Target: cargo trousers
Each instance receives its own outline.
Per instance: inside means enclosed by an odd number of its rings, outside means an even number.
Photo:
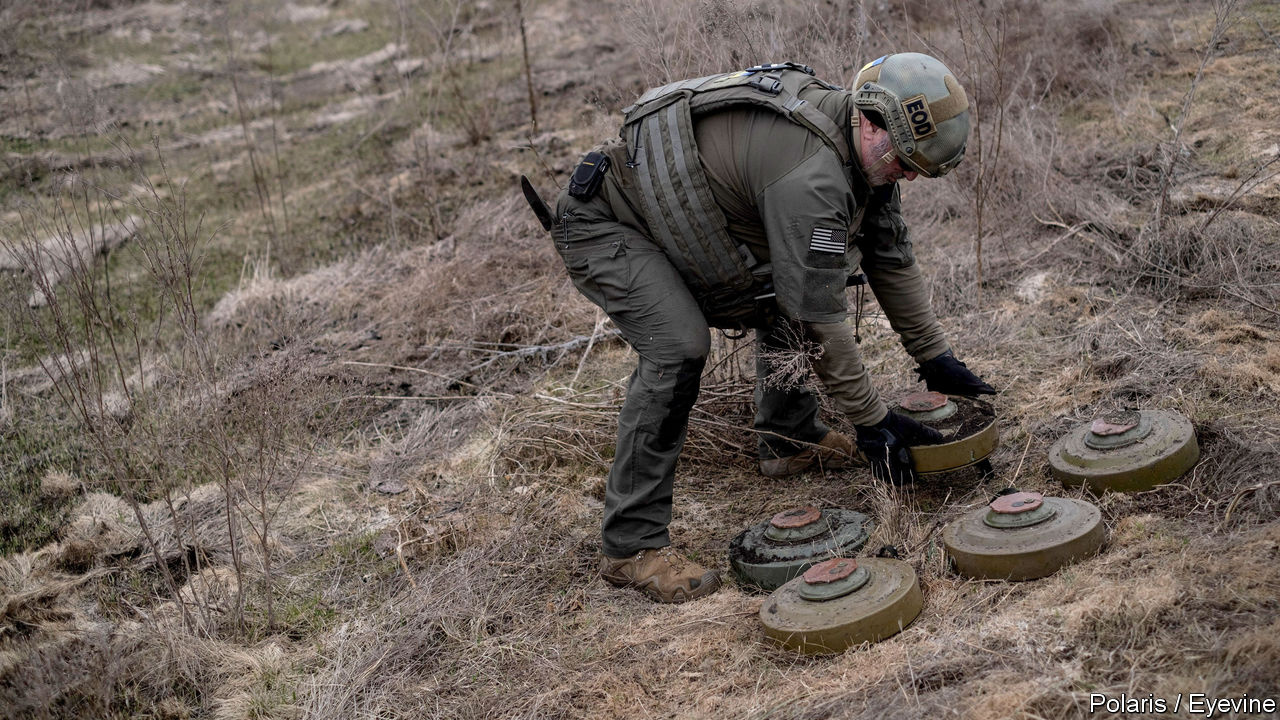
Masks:
[[[575,287],[590,301],[604,310],[640,358],[630,378],[619,418],[614,461],[607,478],[602,531],[602,552],[611,557],[627,557],[643,549],[669,546],[668,526],[671,520],[676,463],[686,438],[690,413],[699,393],[701,376],[710,350],[710,328],[699,305],[662,249],[634,226],[621,222],[603,193],[586,202],[562,193],[557,202],[553,241]],[[806,387],[769,387],[764,381],[772,369],[764,349],[788,347],[787,336],[776,323],[757,330],[756,428],[760,458],[785,457],[798,453],[802,443],[817,443],[829,430],[818,420],[818,398]]]

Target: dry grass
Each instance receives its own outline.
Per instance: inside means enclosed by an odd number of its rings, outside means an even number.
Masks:
[[[4,270],[4,307],[35,314],[5,325],[2,446],[25,492],[40,493],[54,528],[0,560],[0,715],[19,717],[751,717],[756,718],[1081,717],[1091,692],[1273,696],[1280,671],[1278,547],[1280,229],[1271,156],[1244,157],[1239,138],[1260,151],[1280,55],[1278,17],[1265,3],[1238,6],[1224,43],[1210,45],[1210,5],[994,2],[895,6],[656,0],[603,6],[554,0],[523,5],[540,132],[532,133],[518,26],[504,6],[459,2],[338,5],[181,14],[153,4],[58,4],[61,30],[38,36],[42,16],[17,6],[0,11],[23,30],[0,40],[3,157],[1,211],[6,227],[21,227],[20,208],[47,207],[68,187],[95,194],[74,224],[44,211],[25,240],[65,239],[49,308],[27,309],[34,278]],[[979,104],[982,143],[947,181],[910,183],[904,203],[937,310],[959,355],[1002,391],[994,479],[964,473],[902,489],[879,486],[858,470],[763,482],[754,468],[751,343],[716,340],[678,474],[673,537],[699,561],[724,568],[726,543],[745,526],[801,502],[861,509],[878,522],[867,551],[892,543],[917,570],[927,599],[922,616],[896,639],[829,658],[799,658],[765,644],[754,621],[762,596],[732,584],[699,604],[658,607],[595,578],[599,513],[631,352],[572,287],[514,186],[522,172],[550,193],[586,148],[615,131],[616,110],[653,83],[770,60],[800,59],[845,84],[865,60],[901,48],[944,56]],[[1045,452],[1064,431],[1108,408],[1128,404],[1176,409],[1194,421],[1203,461],[1177,482],[1146,493],[1096,498],[1112,535],[1103,554],[1034,583],[978,583],[953,576],[942,553],[940,528],[1006,485],[1075,496],[1050,481]],[[873,312],[860,347],[886,398],[918,387],[893,333]],[[157,124],[160,154],[105,148],[86,126],[144,118]],[[93,238],[132,214],[146,226],[102,257]],[[38,322],[90,302],[97,315],[41,336]],[[247,116],[237,120],[226,73],[236,72]],[[202,24],[226,22],[220,46],[198,41]],[[790,356],[785,380],[806,382],[803,358]],[[104,351],[111,337],[134,340],[127,354]],[[1191,81],[1207,56],[1196,98],[1183,109]],[[66,440],[97,431],[98,449]],[[364,28],[332,33],[345,20],[368,20]]]

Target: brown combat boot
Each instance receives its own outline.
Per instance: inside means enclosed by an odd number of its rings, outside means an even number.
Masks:
[[[704,568],[675,553],[669,546],[659,549],[645,549],[632,556],[624,558],[612,558],[601,554],[601,577],[611,584],[620,587],[632,587],[659,603],[679,603],[707,596],[719,589],[721,582],[718,571]]]
[[[760,460],[761,473],[768,477],[777,478],[789,476],[817,467],[828,470],[836,470],[862,464],[860,458],[855,452],[853,443],[849,437],[835,431],[829,431],[819,442],[816,447],[806,447],[797,454],[787,457]]]

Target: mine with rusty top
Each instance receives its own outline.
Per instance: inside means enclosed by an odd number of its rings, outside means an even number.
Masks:
[[[731,541],[729,549],[730,565],[742,581],[765,590],[772,590],[803,573],[816,563],[835,556],[852,554],[862,547],[875,525],[865,514],[835,508],[820,510],[816,506],[804,505],[775,514],[768,520],[748,528]]]
[[[913,446],[911,450],[915,473],[923,475],[946,472],[982,463],[998,447],[999,439],[994,410],[990,403],[976,398],[950,396],[935,392],[917,392],[902,398],[897,405],[901,413],[940,432],[945,440],[942,444]]]
[[[774,592],[762,605],[759,614],[767,636],[783,646],[806,654],[836,653],[863,643],[876,642],[898,633],[917,617],[922,607],[922,596],[914,570],[906,563],[892,558],[833,558],[810,568],[805,574],[790,581]]]
[[[943,538],[946,551],[960,574],[970,577],[988,579],[1026,580],[1047,576],[1065,565],[1096,553],[1106,537],[1099,508],[1080,500],[1042,496],[1039,492],[1015,492],[999,495],[987,505],[964,515],[944,528]]]
[[[1158,409],[1138,411],[1134,410],[1106,413],[1085,424],[1080,425],[1054,443],[1048,454],[1052,474],[1066,486],[1085,485],[1096,494],[1108,490],[1122,492],[1142,491],[1174,480],[1195,465],[1199,458],[1199,448],[1193,427],[1185,417],[1172,411]]]

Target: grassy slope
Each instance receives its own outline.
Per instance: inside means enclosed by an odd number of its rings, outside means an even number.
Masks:
[[[596,5],[527,2],[540,128],[530,133],[517,30],[503,7],[439,2],[409,7],[360,2],[306,14],[246,3],[218,11],[132,4],[25,21],[6,66],[10,114],[0,119],[10,171],[0,183],[8,239],[32,200],[43,218],[72,166],[91,181],[89,203],[132,212],[144,176],[206,227],[192,289],[200,330],[184,336],[133,242],[107,258],[109,323],[80,323],[79,343],[137,325],[144,357],[165,359],[157,382],[131,391],[132,417],[96,437],[26,370],[53,350],[39,332],[50,315],[22,311],[30,281],[5,272],[7,374],[7,412],[0,444],[5,559],[0,567],[0,698],[17,716],[214,717],[489,716],[1064,717],[1083,715],[1089,693],[1274,695],[1280,671],[1275,465],[1280,365],[1276,164],[1250,175],[1277,150],[1265,109],[1274,103],[1280,17],[1269,3],[1242,3],[1213,51],[1186,119],[1180,113],[1209,39],[1213,8],[1140,3],[1009,5],[1004,50],[991,45],[997,12],[946,23],[929,12],[860,19],[848,9],[779,8],[773,18],[737,3]],[[718,340],[679,477],[674,536],[698,561],[723,566],[726,541],[744,527],[801,501],[861,509],[879,521],[873,544],[896,543],[919,572],[927,601],[921,618],[894,640],[832,658],[802,659],[764,645],[754,618],[762,597],[732,585],[699,604],[659,608],[595,579],[596,530],[617,407],[632,360],[615,340],[586,344],[600,317],[571,288],[513,187],[522,172],[549,191],[583,149],[612,132],[616,109],[656,80],[811,50],[830,78],[846,75],[901,36],[935,44],[985,104],[984,139],[952,179],[908,186],[905,202],[938,309],[961,355],[1003,390],[996,481],[963,476],[902,493],[876,487],[857,471],[761,484],[750,456],[750,347]],[[1060,495],[1043,458],[1053,439],[1102,408],[1124,402],[1177,409],[1195,422],[1204,460],[1180,482],[1143,495],[1095,497],[1113,534],[1104,554],[1036,583],[968,583],[946,571],[937,528],[1008,484]],[[887,397],[913,386],[890,330],[874,321],[862,346]],[[161,65],[165,72],[135,84],[87,89],[74,81],[115,60]],[[385,62],[308,71],[314,64],[369,56],[395,41],[426,63],[404,79]],[[982,290],[976,289],[975,190],[981,174],[985,196]],[[121,138],[145,150],[156,136],[173,185],[167,184],[152,150],[117,168]],[[161,536],[152,552],[124,495],[144,503],[137,511]],[[239,556],[227,541],[227,494],[238,506]],[[280,502],[265,550],[251,523]],[[326,38],[321,30],[357,17],[368,29]],[[77,133],[83,121],[115,121],[111,132]],[[1166,217],[1150,222],[1167,176]],[[178,587],[190,602],[188,623],[173,601]],[[1161,152],[1181,125],[1176,160]],[[113,455],[95,452],[92,437],[110,438]],[[240,107],[256,141],[247,156]],[[176,527],[164,497],[179,498]]]

